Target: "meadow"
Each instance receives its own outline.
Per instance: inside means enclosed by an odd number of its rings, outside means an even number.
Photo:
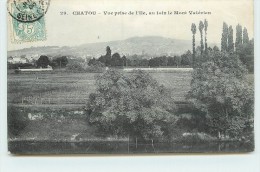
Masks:
[[[27,73],[21,74],[8,74],[8,104],[29,106],[30,105],[46,106],[50,105],[66,105],[71,106],[80,104],[84,105],[88,99],[89,94],[95,91],[95,75],[99,75],[94,73],[73,73],[60,72],[56,73],[39,73],[31,74]],[[176,101],[181,102],[185,101],[185,96],[188,91],[190,87],[191,75],[191,71],[176,71],[170,72],[150,72],[151,75],[161,84],[170,89],[172,94],[172,98]]]
[[[10,140],[28,140],[32,139],[41,140],[61,140],[65,141],[75,140],[72,135],[76,135],[82,139],[90,139],[100,138],[87,123],[86,117],[84,114],[84,108],[88,100],[89,94],[95,91],[95,77],[99,73],[70,73],[63,71],[54,71],[50,73],[23,73],[17,74],[10,72],[8,74],[8,107],[12,112],[9,109],[8,115],[18,114],[17,118],[22,118],[25,122],[23,130],[17,135],[10,136]],[[172,98],[177,102],[184,102],[186,93],[188,92],[190,86],[191,76],[191,71],[173,70],[175,71],[163,71],[149,72],[159,83],[171,90]]]

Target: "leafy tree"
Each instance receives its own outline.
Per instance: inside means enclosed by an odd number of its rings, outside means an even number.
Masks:
[[[44,55],[41,55],[39,59],[38,59],[36,63],[37,67],[47,68],[48,65],[50,65],[50,61],[48,57]]]
[[[88,62],[88,66],[102,67],[105,67],[105,65],[99,61],[94,58],[90,59]]]
[[[208,26],[208,22],[205,18],[204,23],[205,28],[204,26],[205,32],[205,52],[207,55],[208,51],[207,38],[207,32]]]
[[[228,48],[227,46],[228,50],[227,48],[228,52],[234,52],[234,45],[233,34],[233,30],[232,26],[229,26],[228,33]]]
[[[248,34],[247,29],[248,28],[244,27],[243,32],[243,44],[248,44],[249,42],[249,38]]]
[[[200,21],[199,25],[199,29],[201,37],[201,42],[200,40],[201,44],[201,48],[200,46],[201,50],[201,54],[203,54],[204,50],[203,37],[203,33],[204,25],[202,21]]]
[[[193,23],[192,22],[191,29],[193,35],[192,42],[193,51],[192,58],[192,64],[194,67],[195,57],[196,52],[195,47],[195,36],[197,29],[196,30],[196,25],[197,24]]]
[[[98,60],[99,61],[104,64],[106,64],[106,56],[100,56]]]
[[[65,56],[61,56],[63,57],[59,57],[53,60],[53,62],[55,65],[56,66],[62,67],[66,67],[66,66],[68,63],[68,58]]]
[[[106,53],[105,57],[106,61],[105,60],[105,65],[108,66],[110,65],[111,55],[111,50],[109,46],[107,46],[106,49]]]
[[[230,55],[226,53],[214,51],[209,56],[209,61],[202,63],[202,65],[194,70],[191,83],[191,89],[189,92],[188,97],[189,101],[193,103],[195,107],[202,111],[206,113],[209,121],[208,123],[210,131],[216,135],[223,134],[227,134],[236,137],[243,132],[244,127],[246,122],[253,116],[253,90],[252,86],[248,82],[247,77],[247,71],[245,67],[241,62],[238,57],[234,54]],[[232,126],[237,123],[236,127]]]
[[[174,56],[174,65],[175,63],[178,68],[181,64],[181,57],[179,56]]]
[[[165,56],[158,57],[160,58],[160,65],[163,66],[167,66],[168,60],[169,59]]]
[[[106,56],[111,57],[111,50],[109,46],[107,46],[106,49]]]
[[[106,55],[104,56],[99,57],[98,61],[99,61],[104,64],[106,65],[104,66],[110,66],[111,56],[111,50],[109,46],[107,46],[106,49]]]
[[[114,53],[112,56],[110,63],[110,65],[114,67],[123,66],[123,62],[119,54],[120,53]]]
[[[127,64],[130,66],[140,66],[140,61],[142,60],[141,57],[135,54],[133,56],[129,57],[128,61],[129,59],[129,62]]]
[[[195,63],[194,68],[195,68],[200,65],[201,65],[202,62],[207,60],[206,56],[207,57],[202,51],[203,54],[201,54],[201,47],[199,46],[197,46],[196,51],[196,56],[195,61],[194,65]]]
[[[235,46],[237,51],[237,47],[238,48],[241,43],[242,45],[243,40],[242,39],[242,27],[239,23],[236,27],[236,39]]]
[[[70,72],[85,72],[85,69],[82,63],[76,62],[72,62],[74,63],[70,63],[66,66],[66,70]]]
[[[237,47],[237,51],[236,52],[238,55],[243,64],[245,64],[247,68],[249,71],[249,72],[253,73],[254,71],[254,40],[251,40],[247,43],[241,44]]]
[[[167,66],[176,66],[174,59],[174,57],[168,57],[167,62]]]
[[[89,66],[94,65],[97,61],[95,58],[91,58],[88,62],[88,64]],[[99,62],[101,63],[100,60]],[[103,64],[104,64],[104,63],[103,62]]]
[[[125,74],[115,70],[109,70],[96,77],[96,84],[97,88],[95,93],[90,94],[87,109],[89,113],[89,122],[97,127],[102,132],[108,135],[125,136],[136,137],[144,139],[152,139],[163,136],[166,130],[167,124],[175,119],[173,113],[176,107],[169,95],[170,95],[167,89],[161,85],[146,72],[139,70],[129,74]]]
[[[224,21],[223,26],[223,28],[221,42],[221,51],[224,51],[222,52],[227,51],[228,51],[228,37],[229,31],[228,30],[228,26]]]
[[[152,67],[157,67],[161,66],[161,61],[159,57],[154,57],[156,58],[151,58],[149,61],[149,66]]]
[[[208,51],[211,52],[213,51],[212,47],[208,47]]]
[[[123,66],[127,66],[127,59],[125,55],[124,54],[122,58]]]
[[[185,54],[181,55],[181,64],[184,66],[191,66],[192,62],[192,55],[189,49]]]
[[[28,124],[28,120],[26,115],[24,111],[16,107],[12,106],[8,106],[7,113],[8,131],[9,138],[10,137],[15,137],[19,136],[24,129],[25,129]]]
[[[140,66],[146,67],[144,66],[148,66],[149,62],[150,61],[146,59],[142,59],[140,64],[142,65]]]
[[[220,51],[218,47],[216,46],[214,46],[213,49],[213,51]]]

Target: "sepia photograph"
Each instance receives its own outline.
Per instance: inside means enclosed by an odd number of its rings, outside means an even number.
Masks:
[[[206,153],[246,153],[255,151],[254,122],[254,83],[254,0],[224,1],[212,0],[130,1],[77,0],[73,1],[53,0],[7,0],[7,107],[8,149],[11,154],[28,155],[55,154],[124,154],[141,154]]]

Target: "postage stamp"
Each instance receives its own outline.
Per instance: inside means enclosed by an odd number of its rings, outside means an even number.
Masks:
[[[48,9],[50,0],[9,0],[8,3],[8,11],[10,15],[11,38],[12,42],[15,43],[29,42],[40,41],[46,40],[47,37],[46,32],[45,18],[44,16],[46,13]]]

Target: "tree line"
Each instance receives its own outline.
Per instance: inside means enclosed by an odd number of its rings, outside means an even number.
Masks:
[[[88,65],[91,66],[97,64],[95,63],[100,62],[105,65],[103,66],[112,67],[168,67],[177,67],[181,66],[190,67],[192,66],[192,54],[190,50],[181,55],[169,56],[164,55],[162,56],[154,57],[149,59],[145,58],[141,55],[134,54],[127,57],[124,55],[121,57],[119,53],[115,53],[111,56],[111,50],[109,46],[107,46],[106,49],[106,55],[103,55],[98,58],[99,59],[93,58],[88,61]]]
[[[11,69],[16,69],[20,67],[21,68],[48,68],[46,67],[50,66],[54,68],[65,68],[67,65],[69,61],[67,56],[59,56],[51,60],[48,56],[44,55],[41,55],[38,60],[34,60],[30,63],[20,63],[14,64],[8,63],[8,68]]]
[[[235,32],[236,38],[234,43],[234,33],[233,28],[230,24],[230,26],[225,22],[223,22],[223,26],[221,38],[221,47],[220,51],[225,53],[232,54],[237,54],[239,58],[249,71],[249,72],[253,73],[254,69],[254,39],[250,40],[248,34],[247,28],[245,26],[244,28],[239,24],[237,24],[236,29],[236,34]],[[197,27],[195,23],[191,23],[192,41],[192,61],[193,67],[197,67],[196,66],[201,64],[201,63],[209,60],[207,56],[209,51],[215,50],[219,50],[219,48],[215,46],[214,48],[208,47],[207,40],[208,22],[205,18],[204,22],[200,21],[198,26],[200,34],[200,47],[199,45],[196,49],[196,41],[195,36],[197,32]]]

